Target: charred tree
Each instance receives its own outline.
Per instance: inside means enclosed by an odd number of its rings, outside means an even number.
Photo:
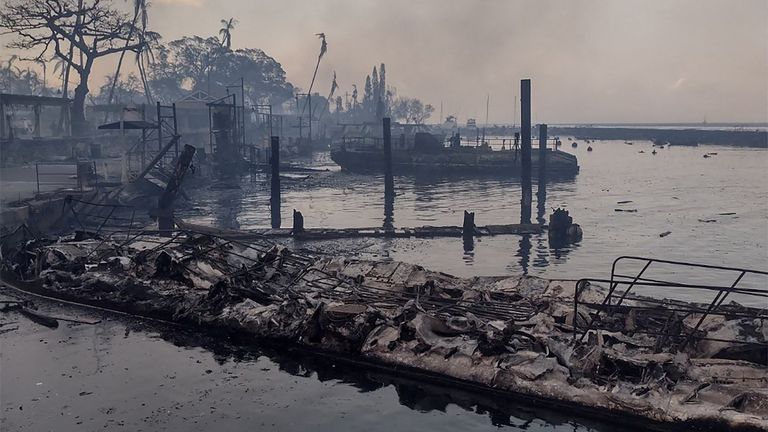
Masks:
[[[73,134],[81,135],[87,130],[84,110],[86,97],[89,92],[88,83],[95,60],[108,55],[128,51],[137,52],[145,45],[138,38],[131,19],[115,7],[110,1],[88,0],[77,2],[70,0],[9,0],[0,13],[0,27],[17,36],[9,43],[7,47],[32,53],[34,59],[42,59],[51,52],[78,73],[79,81],[74,91],[71,115]],[[73,56],[66,52],[70,45],[73,49]]]

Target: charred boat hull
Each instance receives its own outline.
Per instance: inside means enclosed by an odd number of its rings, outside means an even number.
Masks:
[[[430,173],[445,172],[504,175],[519,175],[522,167],[522,157],[518,151],[496,151],[467,148],[465,149],[447,149],[437,152],[395,151],[392,155],[392,164],[394,172],[403,173],[423,172]],[[353,149],[339,148],[331,151],[331,159],[345,170],[364,173],[384,171],[385,161],[383,152],[379,149]],[[575,156],[558,150],[548,150],[546,164],[548,177],[574,177],[580,170]],[[532,155],[533,170],[537,171],[539,163],[538,152],[534,151]]]

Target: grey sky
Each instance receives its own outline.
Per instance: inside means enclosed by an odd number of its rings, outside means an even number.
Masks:
[[[438,108],[442,100],[445,114],[484,119],[486,94],[491,94],[490,122],[511,122],[520,78],[532,78],[535,122],[667,122],[768,121],[768,0],[592,0],[576,1],[530,0],[291,0],[269,1],[239,0],[152,0],[150,27],[168,40],[189,34],[216,35],[221,18],[234,17],[240,22],[233,34],[233,47],[259,47],[282,63],[292,84],[307,88],[320,44],[314,34],[325,31],[330,49],[320,68],[317,88],[324,94],[329,87],[332,70],[336,70],[343,95],[355,82],[359,87],[374,64],[387,64],[388,82],[402,94],[419,97]]]

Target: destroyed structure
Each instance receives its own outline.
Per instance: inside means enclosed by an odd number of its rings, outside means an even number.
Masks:
[[[24,227],[3,237],[3,280],[23,290],[57,298],[185,324],[204,330],[216,330],[242,335],[253,340],[279,343],[420,377],[586,411],[603,417],[618,414],[625,421],[641,420],[652,426],[721,427],[733,430],[763,430],[768,428],[767,310],[726,302],[727,296],[767,297],[767,290],[737,287],[744,275],[766,276],[765,272],[718,268],[739,275],[734,287],[677,284],[652,278],[647,268],[660,261],[624,257],[617,261],[638,260],[645,266],[638,275],[621,275],[615,268],[609,280],[558,281],[531,277],[479,277],[463,279],[400,262],[376,262],[341,256],[319,256],[289,249],[248,233],[220,235],[178,229],[170,236],[159,236],[157,232],[131,230],[130,224],[123,230],[107,231],[81,230],[57,240],[36,236]],[[642,297],[642,288],[657,286],[717,295],[710,305]]]

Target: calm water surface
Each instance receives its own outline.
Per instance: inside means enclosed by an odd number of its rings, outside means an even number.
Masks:
[[[584,141],[574,150],[564,138],[562,149],[577,155],[582,170],[574,179],[547,183],[546,216],[556,207],[565,207],[585,231],[581,243],[556,251],[548,246],[546,236],[502,236],[477,239],[472,251],[466,251],[460,239],[410,239],[345,241],[342,245],[377,258],[405,260],[461,276],[529,273],[554,278],[608,277],[612,261],[622,254],[764,270],[768,268],[768,151],[711,146],[663,148],[653,155],[651,142],[636,142],[632,146],[619,141],[592,141],[593,152],[588,152]],[[461,225],[463,210],[474,211],[477,225],[520,222],[520,187],[518,179],[426,176],[396,176],[396,198],[394,208],[394,226],[401,227],[429,225]],[[291,226],[291,209],[303,211],[306,227],[360,227],[381,226],[384,218],[383,177],[342,173],[325,155],[316,156],[311,165],[330,168],[337,171],[303,180],[283,180],[283,226]],[[269,188],[265,177],[243,178],[238,189],[213,188],[202,192],[196,208],[183,215],[197,222],[228,227],[253,228],[269,226]],[[731,284],[737,275],[726,272],[704,272],[653,265],[658,274],[681,274],[687,282]],[[304,246],[323,250],[339,247],[340,243],[312,243]],[[662,295],[701,300],[696,294],[686,292],[666,293]],[[745,286],[765,285],[766,280],[745,279]],[[762,301],[739,299],[753,305],[766,306]],[[718,153],[708,158],[702,157],[707,153]],[[637,212],[616,212],[617,208]]]
[[[42,310],[54,315],[104,320],[97,325],[62,324],[56,331],[41,327],[14,313],[0,314],[0,324],[11,322],[20,329],[0,336],[0,431],[90,431],[113,430],[142,431],[409,431],[563,431],[576,432],[616,430],[614,426],[545,407],[535,408],[508,400],[432,385],[331,360],[268,347],[245,348],[231,344],[225,338],[189,333],[179,328],[35,300]]]

